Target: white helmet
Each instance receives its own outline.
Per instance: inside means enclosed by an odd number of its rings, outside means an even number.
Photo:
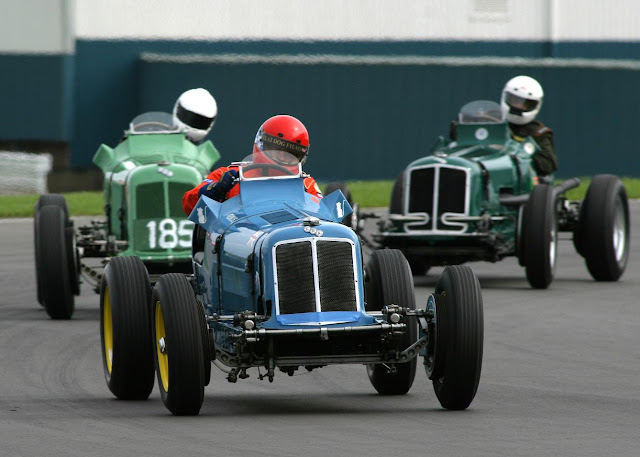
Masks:
[[[174,106],[173,113],[173,118],[174,124],[180,127],[188,138],[195,142],[201,141],[211,129],[216,119],[217,113],[217,103],[211,94],[206,89],[200,88],[189,90],[181,94]]]
[[[503,116],[511,123],[522,125],[527,124],[535,119],[541,107],[544,93],[540,84],[533,78],[526,76],[516,76],[508,81],[504,87],[501,98],[501,108]]]

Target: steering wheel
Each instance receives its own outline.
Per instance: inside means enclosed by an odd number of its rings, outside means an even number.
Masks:
[[[254,163],[249,165],[242,167],[243,173],[256,169],[260,169],[264,171],[267,171],[266,176],[268,176],[268,170],[271,169],[283,172],[288,175],[294,175],[296,174],[289,169],[283,166],[277,164],[265,163]]]

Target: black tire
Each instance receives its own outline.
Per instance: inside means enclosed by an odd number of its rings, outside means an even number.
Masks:
[[[357,209],[354,205],[351,192],[348,186],[345,182],[330,182],[325,186],[324,195],[328,195],[336,190],[340,190],[343,194],[349,204],[352,208],[354,212],[343,219],[342,224],[355,229],[353,226],[354,213],[355,213]]]
[[[617,281],[625,271],[628,262],[630,239],[630,228],[628,198],[624,184],[615,175],[597,175],[593,179],[588,189],[580,210],[576,244],[580,247],[579,253],[584,257],[588,270],[594,279],[600,281]]]
[[[70,215],[67,203],[63,195],[59,194],[45,194],[40,196],[36,204],[35,209],[36,211],[42,207],[47,206],[57,206],[63,209],[64,213],[65,221],[69,220]]]
[[[367,310],[380,311],[385,305],[394,304],[415,310],[415,299],[412,276],[408,263],[400,250],[385,249],[373,251],[366,267],[365,297]],[[408,362],[395,364],[396,372],[391,374],[386,367],[380,364],[367,365],[367,372],[372,385],[381,395],[404,395],[410,390],[415,377],[417,362],[417,357]],[[417,322],[413,319],[407,319],[408,330],[402,338],[401,351],[417,341]]]
[[[42,294],[42,271],[43,267],[40,258],[40,237],[39,232],[40,209],[46,206],[55,206],[61,208],[64,214],[66,244],[68,252],[67,257],[68,261],[69,275],[71,282],[72,293],[78,296],[80,292],[79,287],[79,266],[75,244],[73,224],[69,217],[69,213],[68,206],[64,197],[58,194],[46,194],[39,197],[34,208],[34,249],[37,295],[38,302],[42,305],[44,305]]]
[[[175,415],[198,415],[203,402],[205,381],[203,345],[198,306],[192,288],[183,274],[172,273],[161,276],[154,288],[152,299],[153,319],[152,323],[157,377],[162,400],[166,407]]]
[[[555,273],[557,257],[557,216],[555,206],[555,196],[552,185],[540,184],[535,186],[525,206],[522,231],[524,262],[527,279],[532,287],[539,289],[546,289],[552,281]]]
[[[389,214],[403,214],[404,212],[403,202],[404,184],[404,178],[405,174],[404,171],[397,176],[392,189],[390,203]]]
[[[146,400],[153,389],[154,377],[153,348],[149,312],[151,300],[151,287],[148,273],[140,258],[131,256],[113,257],[105,268],[101,282],[100,295],[100,328],[103,368],[106,383],[110,390],[120,400]]]
[[[414,256],[408,255],[407,260],[409,263],[411,271],[414,276],[423,276],[427,274],[431,267],[425,258]]]
[[[437,327],[436,358],[435,364],[437,368],[432,380],[435,393],[442,407],[451,410],[462,410],[467,408],[473,400],[477,391],[481,374],[483,351],[483,334],[484,328],[482,295],[479,282],[469,266],[446,266],[436,285],[436,323]]]
[[[54,205],[50,205],[39,208],[38,212],[35,237],[37,250],[36,259],[36,270],[39,271],[37,280],[40,299],[47,313],[52,319],[70,319],[74,311],[74,299],[69,270],[69,261],[65,225],[64,212],[62,208]]]

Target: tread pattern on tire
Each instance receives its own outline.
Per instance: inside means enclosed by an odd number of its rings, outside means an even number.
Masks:
[[[539,184],[533,189],[525,208],[524,222],[526,226],[524,230],[524,260],[527,279],[532,287],[540,289],[546,289],[553,280],[555,264],[551,265],[549,250],[551,239],[550,229],[555,231],[556,255],[557,259],[557,226],[553,187],[547,184]]]
[[[38,280],[41,286],[40,295],[47,314],[54,319],[70,319],[74,311],[74,297],[72,292],[71,281],[69,277],[68,254],[66,247],[64,210],[57,206],[50,205],[39,208],[37,236],[39,253],[36,260],[39,270]]]
[[[43,266],[40,258],[41,254],[39,227],[40,209],[46,206],[56,206],[61,208],[64,213],[65,227],[69,220],[69,211],[66,201],[62,195],[58,194],[45,194],[40,196],[34,207],[34,248],[35,266],[37,293],[37,298],[39,303],[44,306],[44,301],[42,295],[43,284],[42,286]],[[72,283],[72,292],[75,293],[74,287]]]
[[[412,275],[408,263],[400,250],[386,249],[373,252],[367,264],[367,271],[368,280],[366,288],[367,309],[379,311],[387,304],[395,304],[415,310],[415,299]],[[409,391],[414,381],[417,363],[417,357],[410,361],[396,365],[397,372],[393,374],[389,373],[386,368],[379,364],[367,367],[369,378],[375,389],[382,395],[403,395]],[[407,323],[411,325],[403,340],[403,349],[417,340],[417,323],[412,319],[408,319]]]
[[[442,406],[447,409],[456,410],[466,409],[472,401],[477,391],[481,374],[483,350],[484,331],[482,297],[479,282],[469,266],[447,266],[436,284],[436,294],[445,294],[446,314],[436,308],[439,330],[441,326],[446,333],[446,343],[445,358],[442,368],[442,376],[432,380],[436,395]],[[446,322],[440,322],[442,317]]]
[[[153,293],[152,307],[155,311],[156,301],[160,302],[163,314],[167,341],[166,346],[169,363],[169,385],[168,392],[163,389],[161,378],[158,379],[162,400],[166,407],[175,415],[198,415],[204,399],[204,387],[203,344],[201,335],[197,304],[192,288],[183,274],[171,273],[160,276]],[[156,339],[154,326],[154,341]]]
[[[146,400],[153,389],[154,381],[153,343],[151,335],[149,308],[151,297],[151,288],[148,273],[143,263],[138,257],[128,256],[113,257],[105,268],[101,284],[100,304],[102,357],[105,377],[108,387],[117,398],[124,400]],[[113,340],[112,370],[109,374],[106,364],[104,338],[104,305],[105,289],[108,285],[111,305]]]
[[[577,241],[589,272],[594,279],[600,281],[617,281],[625,271],[628,260],[630,233],[628,199],[625,187],[616,175],[598,175],[593,178],[581,207],[579,222],[579,233]],[[620,262],[616,259],[612,238],[616,204],[616,199],[620,199],[625,215],[625,243],[626,251]]]

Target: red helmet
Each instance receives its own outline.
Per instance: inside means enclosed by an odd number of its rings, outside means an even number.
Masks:
[[[296,170],[299,163],[305,164],[309,147],[309,137],[307,129],[302,122],[293,116],[285,115],[276,115],[266,120],[259,129],[256,135],[253,148],[254,162],[259,163],[273,163]],[[290,154],[282,154],[281,151],[286,152]]]

